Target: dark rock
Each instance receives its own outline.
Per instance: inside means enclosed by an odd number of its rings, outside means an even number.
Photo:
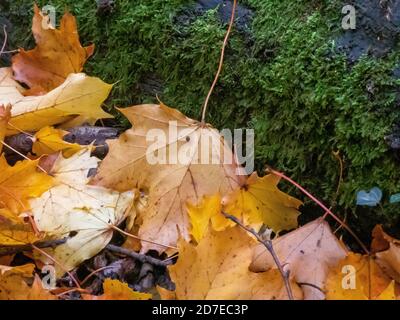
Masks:
[[[367,54],[376,57],[380,57],[384,56],[394,48],[398,40],[400,29],[400,0],[354,0],[345,4],[352,4],[356,9],[356,30],[345,30],[342,35],[336,39],[337,47],[340,52],[344,52],[351,63],[356,62],[362,55]]]

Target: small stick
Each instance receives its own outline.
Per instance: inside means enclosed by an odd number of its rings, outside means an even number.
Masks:
[[[64,238],[62,239],[51,240],[41,241],[36,242],[33,244],[16,245],[12,246],[0,246],[0,257],[3,256],[10,255],[26,251],[33,251],[35,246],[38,248],[44,248],[55,247],[59,245],[64,244],[67,240],[69,238]]]
[[[155,266],[164,267],[173,263],[172,261],[164,261],[142,254],[135,252],[135,251],[123,248],[110,244],[108,244],[105,248],[113,252],[128,256],[133,258],[143,263],[147,263],[151,264]]]
[[[271,255],[283,279],[289,299],[294,301],[292,290],[290,285],[289,280],[290,271],[285,271],[273,247],[272,241],[267,239],[262,239],[258,233],[253,229],[245,226],[240,220],[233,216],[222,211],[221,213],[228,219],[234,222],[242,228],[253,235],[257,240],[259,242],[264,245]]]

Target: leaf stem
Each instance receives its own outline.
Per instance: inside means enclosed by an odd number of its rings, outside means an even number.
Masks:
[[[234,21],[235,14],[237,2],[237,0],[233,0],[233,2],[231,16],[227,31],[224,39],[221,51],[220,59],[218,69],[213,82],[206,97],[202,110],[201,121],[202,125],[206,124],[205,123],[206,112],[207,110],[209,100],[212,93],[222,70],[224,59],[225,50],[228,40]]]

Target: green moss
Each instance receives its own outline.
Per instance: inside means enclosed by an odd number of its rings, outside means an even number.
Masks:
[[[333,40],[340,27],[342,3],[337,0],[292,1],[288,0],[247,0],[241,2],[255,9],[255,17],[249,34],[234,30],[227,52],[223,73],[210,102],[208,120],[218,128],[251,126],[256,130],[256,156],[259,171],[266,163],[286,172],[327,203],[333,205],[343,213],[346,208],[356,220],[355,195],[357,190],[379,186],[384,191],[386,203],[389,195],[400,191],[400,176],[397,163],[382,138],[399,119],[400,113],[394,109],[394,97],[397,83],[390,76],[400,54],[392,54],[383,59],[364,58],[350,68],[343,57],[335,53]],[[96,54],[87,64],[86,71],[116,85],[107,104],[110,111],[115,107],[156,101],[155,95],[145,91],[139,85],[150,77],[158,77],[163,84],[159,98],[169,105],[176,107],[190,116],[197,118],[217,67],[221,43],[226,27],[219,22],[217,13],[212,10],[191,22],[176,24],[175,17],[192,1],[176,0],[156,0],[116,1],[116,11],[105,17],[96,16],[96,4],[94,0],[52,0],[60,14],[66,6],[77,16],[81,38],[84,44],[96,42]],[[14,0],[10,2],[9,17],[18,26],[13,43],[22,46],[31,44],[29,36],[30,12],[19,8],[30,8],[31,0]],[[383,214],[372,209],[362,211],[371,221],[379,220],[392,224],[398,219],[397,206],[384,204]],[[332,153],[338,150],[344,162],[343,181],[337,194],[339,163]],[[372,83],[374,93],[369,93],[367,89]],[[49,1],[37,1],[42,5]],[[124,119],[117,118],[125,125]],[[355,220],[355,225],[362,226]]]

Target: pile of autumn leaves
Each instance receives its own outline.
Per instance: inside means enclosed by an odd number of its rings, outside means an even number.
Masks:
[[[398,291],[396,281],[400,282],[400,242],[386,235],[379,226],[374,230],[373,255],[362,255],[349,252],[344,244],[335,237],[326,221],[319,219],[297,229],[300,202],[277,189],[279,178],[273,174],[260,177],[255,173],[247,177],[235,162],[231,149],[210,125],[203,125],[164,105],[142,105],[121,109],[133,126],[117,139],[109,142],[109,153],[103,161],[91,156],[92,147],[63,142],[63,129],[109,117],[100,107],[113,87],[98,79],[80,73],[86,60],[95,51],[93,46],[83,48],[79,41],[74,17],[67,12],[62,19],[60,29],[42,27],[47,21],[36,6],[32,28],[37,46],[31,51],[20,50],[13,58],[12,68],[0,68],[0,138],[20,132],[32,133],[33,149],[26,159],[10,167],[2,154],[0,161],[0,247],[30,244],[49,239],[67,239],[55,248],[25,252],[35,263],[10,267],[13,256],[0,256],[0,299],[56,299],[71,288],[44,289],[38,275],[45,264],[54,265],[58,278],[77,267],[84,261],[93,257],[106,247],[122,222],[126,221],[124,234],[130,234],[123,246],[144,253],[153,250],[173,256],[178,252],[178,261],[167,269],[177,289],[172,292],[158,287],[158,295],[164,299],[288,299],[284,281],[270,254],[252,236],[222,215],[222,211],[238,218],[243,224],[258,230],[264,225],[277,234],[284,230],[295,230],[273,240],[273,246],[285,270],[290,270],[290,286],[296,299],[395,299]],[[170,152],[183,145],[192,150],[199,148],[198,138],[204,135],[215,137],[223,156],[229,154],[234,161],[227,165],[221,157],[218,164],[199,164],[194,161],[184,164],[149,164],[146,155],[150,146],[146,136],[150,129],[160,129],[167,134],[172,122],[179,135],[176,140],[159,146],[158,151]],[[85,299],[150,299],[151,295],[134,291],[118,280],[106,279],[103,296],[94,296],[77,286]],[[354,266],[356,288],[343,287],[343,267]],[[95,176],[90,175],[94,168],[98,170]]]

